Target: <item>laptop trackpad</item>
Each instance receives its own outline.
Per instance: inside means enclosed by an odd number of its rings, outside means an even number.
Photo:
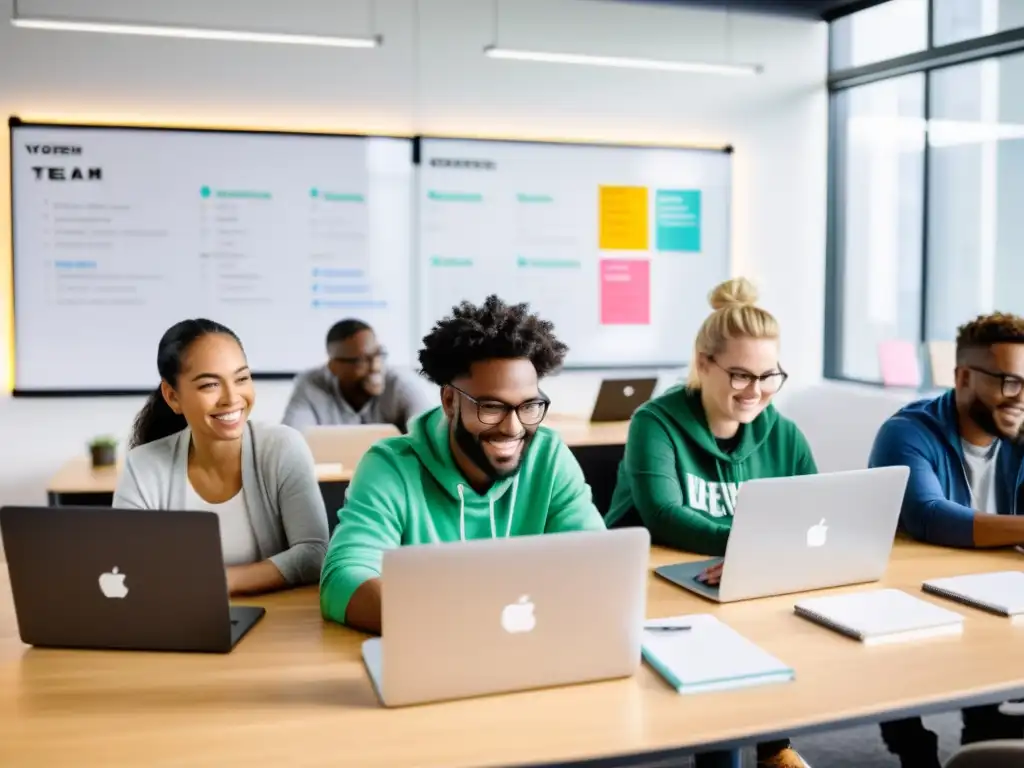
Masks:
[[[683,588],[714,600],[719,598],[719,586],[705,584],[697,580],[697,576],[710,567],[721,563],[723,558],[715,558],[709,560],[681,563],[664,566],[655,569],[655,573],[669,581]]]

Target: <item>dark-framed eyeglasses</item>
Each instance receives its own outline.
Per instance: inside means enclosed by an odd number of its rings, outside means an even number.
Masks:
[[[1024,388],[1024,379],[1014,375],[991,371],[975,366],[968,366],[969,370],[977,372],[1000,381],[1001,392],[1002,396],[1010,398],[1019,396]]]
[[[542,392],[540,397],[528,400],[517,405],[512,405],[494,400],[480,400],[470,395],[458,387],[449,384],[448,386],[477,407],[477,419],[484,425],[500,425],[514,410],[521,424],[528,426],[539,424],[545,417],[551,402]]]
[[[780,368],[777,370],[758,375],[751,372],[726,368],[712,357],[708,360],[729,375],[732,389],[738,391],[743,391],[756,381],[759,385],[762,392],[766,394],[773,394],[778,392],[788,378],[788,374]]]
[[[387,350],[380,349],[367,355],[345,357],[341,356],[331,357],[333,361],[351,365],[360,369],[372,367],[378,361],[382,363],[386,360],[388,355]]]

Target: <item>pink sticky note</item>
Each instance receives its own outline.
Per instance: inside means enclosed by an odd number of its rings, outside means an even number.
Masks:
[[[601,325],[650,325],[650,264],[649,260],[624,259],[605,259],[600,261],[600,285]]]
[[[921,383],[921,376],[918,357],[917,345],[908,341],[898,340],[880,341],[878,349],[880,370],[884,386],[905,387],[919,387]]]

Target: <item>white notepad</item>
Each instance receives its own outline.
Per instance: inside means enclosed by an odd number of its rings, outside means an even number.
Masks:
[[[646,621],[642,644],[642,657],[681,694],[686,694],[730,689],[794,680],[794,670],[710,614],[693,614]],[[659,626],[687,626],[687,630],[666,632],[645,629]]]
[[[1024,571],[1003,571],[926,580],[922,585],[923,591],[1004,616],[1014,617],[1015,621],[1024,620]]]
[[[868,591],[806,599],[795,604],[795,613],[805,618],[870,645],[918,640],[939,636],[961,634],[963,630],[963,616],[902,591],[894,589],[877,589]]]

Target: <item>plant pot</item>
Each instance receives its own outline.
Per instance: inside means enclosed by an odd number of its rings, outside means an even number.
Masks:
[[[117,453],[116,446],[108,445],[90,446],[92,466],[98,468],[114,466],[116,463]]]

